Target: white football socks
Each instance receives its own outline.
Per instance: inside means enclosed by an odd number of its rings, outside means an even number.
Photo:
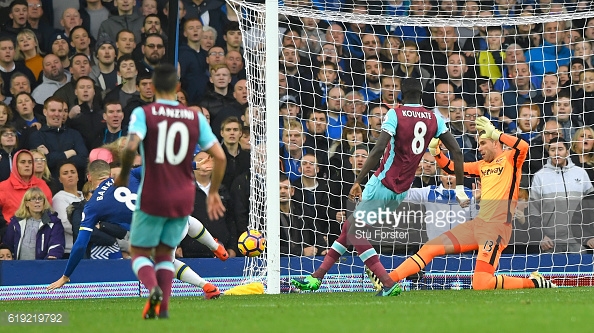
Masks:
[[[203,288],[208,282],[200,276],[184,263],[176,259],[174,261],[174,265],[176,276],[176,278],[184,282],[194,285],[198,287]]]
[[[217,243],[209,232],[203,225],[199,220],[191,216],[190,215],[188,221],[189,227],[188,234],[190,237],[195,239],[209,248],[210,250],[214,251],[218,248],[219,244]]]

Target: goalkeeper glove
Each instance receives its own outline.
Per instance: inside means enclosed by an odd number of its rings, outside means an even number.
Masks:
[[[433,138],[430,142],[428,147],[429,149],[429,151],[432,156],[436,156],[439,155],[440,151],[439,144],[440,144],[440,140],[437,138]]]
[[[481,137],[490,139],[498,141],[502,133],[501,131],[497,130],[493,124],[491,123],[489,119],[483,116],[477,118],[476,123],[476,128],[478,129],[479,133],[484,132],[481,136]]]
[[[462,208],[465,208],[469,206],[470,202],[470,200],[465,191],[463,185],[457,185],[455,190],[456,198],[459,204]]]

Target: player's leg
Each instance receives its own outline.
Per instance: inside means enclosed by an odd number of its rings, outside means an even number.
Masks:
[[[476,234],[479,245],[477,260],[473,277],[472,287],[476,290],[509,289],[540,288],[553,288],[557,286],[536,272],[531,275],[530,278],[521,278],[502,275],[495,276],[494,273],[498,265],[501,253],[506,247],[511,235],[511,224],[495,223],[487,223],[482,221],[477,223]]]
[[[424,244],[418,252],[406,260],[388,275],[395,281],[399,281],[413,274],[417,273],[425,267],[434,257],[449,254],[463,253],[469,251],[476,250],[478,246],[475,240],[473,231],[475,220],[471,220],[459,225]]]
[[[347,235],[349,227],[349,220],[347,219],[343,224],[340,235],[331,246],[324,258],[322,263],[312,275],[307,276],[303,279],[292,279],[291,284],[301,290],[315,290],[319,289],[322,280],[325,275],[336,262],[347,250]]]
[[[212,299],[220,297],[220,292],[218,288],[203,278],[199,275],[183,262],[177,259],[174,259],[174,266],[176,278],[182,281],[196,286],[203,289],[205,299]]]
[[[163,297],[163,293],[158,284],[154,263],[150,258],[152,250],[159,242],[160,233],[161,226],[150,219],[151,217],[137,209],[133,215],[130,234],[130,248],[132,256],[132,267],[134,272],[138,278],[150,292],[149,297],[143,311],[143,318],[148,319],[154,318],[159,315],[160,305]]]
[[[155,268],[157,280],[159,286],[163,292],[163,297],[160,308],[159,318],[168,318],[168,311],[169,299],[171,295],[172,281],[175,275],[172,252],[176,245],[180,243],[182,239],[184,230],[188,221],[187,217],[182,217],[178,218],[158,218],[164,220],[160,234],[160,242],[155,251]]]
[[[214,254],[218,258],[223,261],[227,260],[229,256],[224,246],[216,241],[209,232],[199,220],[192,216],[188,216],[188,224],[189,228],[187,234],[189,236],[195,239],[202,244],[208,247]]]

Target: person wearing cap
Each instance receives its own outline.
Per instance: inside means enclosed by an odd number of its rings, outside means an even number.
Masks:
[[[136,42],[141,40],[141,30],[143,26],[144,17],[134,10],[135,0],[120,0],[113,3],[117,9],[118,15],[113,15],[103,22],[101,23],[98,34],[107,33],[112,40],[116,40],[118,32],[123,29],[128,29],[134,33]]]
[[[553,138],[548,145],[548,158],[547,163],[543,168],[535,173],[530,190],[529,211],[531,218],[531,228],[539,228],[540,247],[543,252],[580,252],[582,248],[579,240],[571,224],[572,217],[584,195],[592,192],[593,188],[586,170],[574,164],[569,156],[570,152],[568,142],[562,138]]]
[[[68,69],[70,68],[70,60],[69,56],[70,52],[70,42],[68,38],[64,32],[57,32],[49,39],[48,43],[47,48],[50,52],[56,55],[60,60],[62,62],[63,68]]]
[[[99,37],[95,46],[95,55],[97,58],[97,63],[92,67],[90,77],[105,91],[111,90],[122,83],[122,77],[118,74],[118,70],[115,65],[117,52],[116,45],[114,41],[110,39],[108,35],[104,34]]]

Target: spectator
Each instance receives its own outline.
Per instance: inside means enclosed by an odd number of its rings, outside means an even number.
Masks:
[[[594,130],[589,125],[576,130],[571,142],[571,152],[570,150],[571,161],[576,165],[586,170],[590,179],[594,181]]]
[[[91,65],[87,56],[83,54],[75,54],[71,59],[72,64],[70,69],[72,76],[70,82],[57,90],[54,96],[66,102],[69,109],[78,104],[76,93],[75,95],[76,83],[80,77],[89,76],[91,71]],[[95,85],[95,98],[94,103],[101,103],[102,90],[99,86]]]
[[[430,36],[429,30],[425,27],[419,26],[405,26],[397,25],[392,27],[392,34],[400,37],[406,42],[408,39],[416,44],[419,44],[427,40]],[[432,8],[431,0],[410,0],[410,7],[409,16],[414,17],[426,17],[429,13]]]
[[[182,75],[181,78],[181,86],[188,93],[189,103],[197,103],[202,97],[207,88],[207,65],[206,60],[208,51],[201,48],[201,40],[203,37],[203,26],[199,19],[193,18],[185,20],[183,28],[183,34],[187,39],[187,44],[180,46],[179,51],[179,62]]]
[[[52,211],[51,203],[43,190],[37,187],[32,187],[25,192],[19,206],[11,220],[4,238],[4,244],[8,246],[15,255],[17,260],[30,260],[59,259],[63,257],[65,241],[64,236],[64,229],[61,222],[56,213]]]
[[[158,6],[157,1],[153,0],[143,0],[141,4],[141,14],[146,17],[147,15],[152,14],[158,14]]]
[[[571,57],[571,50],[565,45],[564,38],[566,31],[566,21],[559,21],[557,22],[549,22],[543,23],[543,45],[536,47],[534,47],[526,52],[526,60],[530,65],[530,72],[535,75],[540,76],[547,72],[556,72],[559,66],[569,64]]]
[[[455,175],[450,175],[438,169],[436,174],[439,176],[440,181],[439,185],[432,185],[419,188],[411,188],[406,195],[405,201],[413,203],[418,203],[423,205],[425,209],[425,217],[424,222],[427,235],[427,239],[433,239],[446,232],[458,225],[471,220],[476,217],[478,213],[478,209],[477,205],[480,201],[480,196],[477,191],[472,191],[471,188],[465,187],[464,190],[471,201],[468,207],[462,208],[457,202],[455,193],[456,183]],[[445,217],[439,219],[440,215]]]
[[[39,187],[43,192],[51,205],[52,194],[48,186],[40,179],[34,176],[33,171],[33,156],[28,150],[20,150],[13,156],[13,164],[10,177],[6,180],[0,183],[0,207],[5,221],[9,221],[15,214],[27,190],[33,187]]]
[[[524,49],[528,49],[538,45],[539,44],[535,44],[531,38],[531,35],[535,35],[536,24],[532,23],[526,24],[520,24],[515,26],[515,31],[507,35],[506,33],[505,44],[509,45],[514,44],[520,45],[519,46]],[[519,15],[522,17],[532,17],[535,15],[529,11],[524,11]]]
[[[15,42],[9,37],[0,37],[0,75],[4,83],[5,82],[9,82],[12,75],[18,72],[25,74],[28,78],[30,83],[33,84],[36,82],[35,77],[31,71],[26,67],[24,63],[14,61],[15,53]],[[8,96],[12,96],[9,85],[4,85],[3,90],[3,95]]]
[[[348,52],[346,51],[344,27],[338,23],[331,23],[327,28],[325,33],[324,40],[328,43],[334,45],[338,56],[341,57],[347,56]]]
[[[510,74],[511,81],[509,90],[503,93],[503,101],[505,106],[504,111],[505,116],[511,119],[517,118],[518,112],[518,106],[530,101],[538,100],[539,93],[538,88],[541,84],[535,84],[531,79],[531,73],[529,63],[519,62],[510,68]]]
[[[33,156],[33,175],[38,178],[44,181],[48,187],[49,187],[53,194],[58,192],[60,186],[53,181],[51,173],[47,165],[47,160],[44,154],[36,149],[29,150]]]
[[[344,105],[345,91],[340,87],[334,87],[328,91],[327,107],[326,108],[328,119],[328,135],[329,139],[334,140],[339,140],[342,136],[342,130],[343,126],[346,122],[346,117],[342,109]]]
[[[557,97],[558,94],[561,90],[559,86],[559,81],[557,75],[554,73],[547,73],[543,76],[542,85],[542,94],[539,95],[532,101],[537,104],[541,110],[541,113],[545,119],[552,117],[552,106]],[[593,92],[594,90],[594,84],[593,87]]]
[[[158,34],[162,36],[165,43],[166,43],[167,37],[163,32],[162,27],[161,21],[158,15],[154,14],[151,14],[143,18],[143,26],[141,29],[142,33],[141,37],[140,42],[134,50],[133,53],[134,58],[142,58],[142,53],[141,46],[145,44],[146,37],[151,34]]]
[[[329,150],[329,161],[332,166],[338,168],[351,168],[352,166],[349,161],[350,151],[358,145],[367,144],[368,140],[368,132],[366,127],[361,123],[351,119],[345,125],[342,135],[342,139],[334,142]]]
[[[540,170],[547,161],[548,157],[548,145],[553,139],[564,138],[558,121],[553,119],[546,122],[541,136],[534,139],[530,146],[528,155],[523,165],[523,173],[530,176],[531,179],[536,172]]]
[[[132,56],[133,52],[135,49],[137,44],[135,41],[135,37],[133,32],[128,29],[122,29],[117,33],[116,38],[116,48],[118,52],[117,58],[119,58],[126,54]]]
[[[213,28],[209,26],[205,25],[207,26],[203,26],[203,30],[202,37],[200,40],[200,47],[204,50],[208,52],[215,44],[215,42],[217,38],[217,31]]]
[[[102,145],[111,143],[127,135],[127,127],[125,128],[122,127],[122,122],[124,117],[124,113],[121,104],[117,101],[111,101],[107,100],[104,107],[103,118],[105,124],[102,128],[100,139]]]
[[[364,72],[365,70],[365,79],[361,88],[360,91],[362,93],[364,101],[367,103],[376,99],[380,97],[381,87],[380,81],[380,77],[384,74],[384,69],[382,64],[376,56],[366,58]]]
[[[381,105],[389,107],[395,107],[397,106],[400,93],[401,89],[401,78],[395,76],[387,75],[383,75],[380,77],[381,87],[380,95],[377,99],[373,100],[369,103],[369,107],[373,108]]]
[[[243,48],[241,47],[242,43],[242,37],[238,22],[232,21],[225,26],[223,33],[223,38],[225,41],[224,49],[226,53],[232,51],[236,51],[241,53],[239,54],[243,54]]]
[[[301,175],[299,171],[300,163],[302,156],[310,152],[310,149],[304,148],[305,136],[301,123],[294,119],[290,119],[285,122],[282,132],[283,132],[282,140],[279,151],[280,153],[280,158],[281,172],[287,175],[290,181],[296,181]]]
[[[447,56],[451,53],[458,53],[460,50],[458,43],[457,33],[454,27],[450,26],[443,27],[431,27],[431,39],[423,42],[419,44],[419,49],[421,57],[421,64],[432,76],[440,78],[447,78],[447,73],[445,69],[448,62]]]
[[[142,47],[142,51],[143,57],[141,61],[137,63],[138,68],[138,72],[148,72],[152,73],[154,67],[158,65],[162,62],[166,52],[163,37],[158,34],[151,34],[146,37],[145,42]]]
[[[324,34],[319,25],[320,21],[319,19],[304,16],[300,16],[299,19],[303,28],[303,33],[305,41],[302,46],[303,50],[312,54],[320,53],[321,49],[321,45],[320,43],[323,39]]]
[[[471,154],[467,156],[469,157],[472,155],[479,154],[477,149],[478,137],[478,132],[476,126],[476,121],[477,117],[481,116],[481,111],[476,107],[470,107],[464,108],[463,132],[462,136],[457,139],[459,145],[462,151],[462,153],[465,157],[465,161],[477,161],[482,158],[477,156],[473,159],[466,159],[467,155],[465,154]]]
[[[437,169],[436,165],[435,157],[428,152],[425,152],[422,159],[420,163],[421,167],[421,174],[415,178],[410,188],[420,188],[435,185],[437,185]]]
[[[96,46],[95,44],[96,50],[97,64],[92,67],[90,76],[101,88],[105,93],[113,89],[118,85],[122,83],[122,77],[118,73],[115,62],[116,62],[116,44],[106,35],[102,35],[97,41]]]
[[[351,91],[344,96],[346,101],[344,105],[344,111],[346,115],[347,122],[351,120],[362,124],[366,126],[367,124],[367,115],[366,117],[367,110],[367,106],[363,98],[364,98],[362,94],[358,91]]]
[[[207,74],[207,76],[210,76],[210,70],[211,72],[213,66],[218,65],[225,64],[226,66],[225,59],[225,52],[222,47],[218,46],[214,46],[209,49],[208,54],[206,61],[208,65]]]
[[[380,136],[381,130],[382,122],[385,116],[388,112],[388,107],[382,104],[378,104],[371,109],[369,113],[368,120],[369,125],[368,128],[368,139],[369,143],[374,144]]]
[[[540,108],[535,104],[525,104],[519,107],[519,113],[517,121],[517,132],[519,137],[530,144],[534,139],[540,135],[541,131],[541,119],[543,119],[540,114]]]
[[[47,21],[44,16],[44,12],[41,0],[27,0],[28,7],[28,11],[27,20],[31,30],[33,31],[39,41],[45,42],[49,40],[55,31],[53,27],[47,23]],[[49,49],[48,49],[46,44],[40,44],[39,46],[42,52],[46,53]]]
[[[398,60],[399,64],[395,66],[395,70],[394,74],[402,79],[403,78],[420,78],[423,86],[426,87],[428,83],[432,78],[427,70],[419,65],[419,54],[418,45],[413,41],[409,40],[404,42],[398,54]]]
[[[584,196],[580,204],[576,209],[576,213],[574,214],[571,222],[572,226],[572,232],[576,238],[576,241],[582,245],[584,250],[585,248],[590,254],[594,248],[594,223],[590,218],[594,212],[594,192],[591,192]]]
[[[0,126],[0,183],[10,177],[13,161],[13,156],[16,152],[18,146],[17,133],[15,128],[11,126]]]
[[[169,15],[169,0],[167,0],[162,10],[163,15],[160,15],[161,22],[161,26],[163,30],[164,35],[168,35],[168,30],[167,32],[168,27]],[[178,3],[179,13],[179,17],[180,25],[183,26],[185,14],[186,14],[185,8],[184,1],[180,0]]]
[[[295,190],[286,175],[281,174],[279,179],[280,191],[279,195],[280,199],[280,208],[281,212],[280,217],[280,229],[281,255],[315,256],[318,250],[314,245],[314,236],[311,231],[314,230],[313,222],[300,211],[298,206],[294,203],[292,199]]]
[[[124,113],[124,117],[122,125],[124,127],[128,126],[131,114],[134,109],[139,106],[143,106],[148,104],[154,101],[154,92],[152,88],[152,77],[149,73],[145,73],[136,76],[136,88],[138,95],[133,95],[128,102],[123,111]],[[109,94],[106,100],[109,100]]]
[[[99,31],[101,24],[109,18],[109,10],[103,5],[101,1],[95,0],[86,0],[86,7],[80,9],[79,11],[80,13],[88,15],[88,19],[86,23],[90,26],[88,28],[92,38],[99,40]]]
[[[215,129],[220,129],[222,122],[226,119],[230,117],[235,117],[239,119],[241,118],[243,114],[242,110],[244,110],[247,106],[247,97],[248,93],[247,88],[247,81],[244,79],[238,81],[234,87],[232,95],[235,101],[218,111],[216,118],[211,122],[211,127]],[[220,133],[217,133],[217,137],[220,138]],[[281,100],[282,103],[282,97]]]
[[[593,68],[592,59],[594,55],[592,44],[580,37],[573,46],[574,57],[584,60],[584,61],[588,68]]]
[[[467,78],[468,74],[467,58],[463,54],[453,53],[448,56],[448,62],[446,69],[448,75],[447,79],[454,89],[453,93],[462,98],[469,104],[475,105],[477,104],[476,89],[476,81],[473,79],[471,80]]]
[[[328,125],[326,113],[321,110],[314,110],[310,115],[307,121],[304,121],[306,129],[304,147],[314,150],[318,163],[322,167],[318,167],[319,171],[318,176],[321,178],[327,179],[329,175],[328,151],[331,140],[328,139],[327,134],[327,125]]]
[[[121,78],[121,83],[114,88],[105,95],[105,100],[118,100],[122,106],[126,106],[134,97],[138,97],[139,95],[136,83],[138,72],[136,66],[136,64],[131,55],[124,55],[119,58],[117,65],[118,78]],[[144,73],[145,77],[149,73]]]
[[[250,156],[249,152],[242,150],[239,145],[239,141],[242,134],[242,122],[236,117],[229,117],[222,121],[220,128],[220,134],[222,138],[222,146],[227,158],[225,173],[222,183],[228,189],[230,189],[234,179],[240,174],[250,169]]]
[[[332,244],[336,239],[340,233],[341,229],[341,225],[354,210],[355,206],[354,202],[348,199],[348,195],[353,183],[358,176],[369,154],[369,147],[365,145],[359,145],[352,148],[349,154],[349,162],[353,167],[344,169],[331,167],[330,180],[329,184],[330,188],[330,203],[331,211],[329,212],[330,222],[328,240],[328,244]],[[362,184],[363,187],[374,172],[372,171],[367,176]]]
[[[27,76],[22,73],[16,72],[11,76],[10,87],[11,96],[13,96],[10,101],[10,104],[14,111],[14,106],[16,105],[14,96],[21,92],[26,92],[30,94],[32,91],[30,82]]]
[[[302,157],[300,167],[301,177],[290,185],[292,186],[294,193],[292,197],[294,205],[298,206],[303,213],[303,215],[313,222],[315,239],[314,243],[319,246],[318,251],[322,252],[328,248],[331,244],[327,243],[329,231],[329,207],[330,193],[329,186],[326,180],[318,177],[320,169],[315,155],[311,154],[307,154]]]
[[[52,207],[63,225],[65,242],[64,251],[67,257],[71,251],[73,243],[73,234],[72,225],[67,216],[67,209],[73,202],[81,202],[84,198],[82,192],[77,190],[77,185],[79,181],[78,173],[75,165],[67,161],[60,164],[59,169],[59,181],[62,185],[64,189],[54,194]]]
[[[338,68],[336,64],[332,62],[328,61],[324,61],[319,64],[319,68],[315,78],[313,82],[314,98],[316,100],[315,104],[319,107],[323,107],[327,105],[328,94],[329,90],[335,87],[340,85],[340,81],[338,73]]]
[[[541,250],[545,252],[581,252],[581,244],[572,233],[571,224],[573,214],[585,195],[591,192],[593,187],[585,170],[580,167],[574,165],[569,156],[568,144],[563,138],[557,138],[550,141],[548,147],[549,158],[546,166],[535,174],[532,183],[530,193],[530,211],[532,225],[542,231],[542,237],[540,243]]]
[[[486,97],[484,102],[484,106],[486,111],[484,115],[486,117],[493,123],[495,127],[507,133],[514,133],[516,130],[516,125],[514,121],[510,118],[504,115],[504,106],[501,92],[493,91],[488,93]]]
[[[48,46],[48,50],[59,58],[62,64],[63,68],[69,69],[71,64],[69,56],[70,50],[70,42],[67,36],[63,32],[59,32],[52,35],[52,36],[49,40]]]
[[[28,92],[20,92],[15,97],[16,111],[15,118],[13,123],[17,131],[19,139],[20,147],[28,147],[30,134],[40,129],[45,121],[45,116],[36,112],[36,107],[32,97]]]
[[[503,44],[505,40],[502,26],[489,26],[486,31],[487,31],[486,41],[487,43],[487,49],[482,51],[478,52],[477,61],[479,69],[479,75],[487,77],[494,81],[503,77],[503,59],[505,59],[505,52],[503,49]]]
[[[313,109],[315,101],[313,97],[312,72],[301,63],[301,59],[295,47],[293,46],[284,46],[280,56],[280,67],[285,71],[287,82],[288,93],[292,95],[299,95],[301,100],[301,104]]]
[[[66,8],[62,13],[61,19],[58,25],[54,23],[54,27],[59,30],[59,26],[61,26],[65,35],[71,38],[72,29],[78,26],[82,26],[83,22],[79,12],[78,8],[74,8]],[[60,17],[57,14],[56,17]]]
[[[30,29],[30,26],[28,22],[28,3],[24,0],[15,0],[11,2],[9,7],[10,9],[9,20],[3,24],[2,29],[2,36],[6,36],[10,38],[16,43],[16,35],[24,29]]]
[[[196,180],[196,197],[194,203],[194,209],[192,216],[198,219],[211,234],[216,239],[226,247],[230,257],[236,257],[237,239],[234,222],[230,213],[226,213],[220,218],[216,220],[212,220],[208,217],[206,207],[207,198],[211,182],[211,178],[213,166],[211,157],[205,152],[199,152],[194,159],[198,166],[194,172]],[[180,245],[182,249],[184,257],[203,257],[212,258],[213,254],[211,250],[190,237],[186,236],[182,241]],[[224,185],[219,188],[219,194],[228,212],[230,208],[230,197],[227,189]]]
[[[562,92],[558,94],[557,99],[553,105],[552,110],[553,115],[554,119],[558,122],[562,132],[563,132],[563,138],[572,138],[577,128],[583,126],[583,125],[579,119],[573,115],[573,110],[571,100],[569,94],[566,92]]]
[[[81,77],[76,81],[75,88],[75,94],[77,97],[77,104],[70,109],[68,116],[67,125],[81,134],[85,142],[87,152],[102,145],[101,138],[102,129],[104,120],[102,115],[103,113],[103,107],[94,103],[95,92],[94,87],[94,81],[89,77]]]
[[[71,44],[74,54],[79,53],[85,54],[88,57],[91,64],[95,65],[94,53],[92,49],[92,42],[89,36],[89,32],[85,27],[81,26],[77,26],[72,29],[70,36]]]
[[[13,256],[12,251],[8,246],[1,243],[0,244],[0,260],[13,260]]]
[[[28,29],[25,29],[18,33],[16,39],[17,43],[15,53],[15,61],[24,61],[25,64],[31,71],[37,80],[43,69],[43,58],[41,55],[41,51],[38,40],[34,32]]]
[[[11,108],[6,103],[2,102],[0,102],[0,127],[6,126],[12,123],[13,116],[13,112]]]
[[[33,90],[32,95],[36,103],[41,105],[60,88],[67,84],[71,79],[70,73],[64,71],[60,59],[56,56],[52,54],[47,54],[43,60],[43,82]]]
[[[137,13],[134,7],[136,1],[130,0],[119,0],[113,4],[117,9],[118,15],[111,16],[107,20],[102,22],[99,29],[98,35],[105,33],[113,40],[117,40],[117,35],[120,30],[127,29],[133,32],[136,41],[141,41],[141,30],[143,26],[143,16]]]
[[[67,127],[62,127],[62,101],[55,97],[51,97],[46,100],[44,107],[44,114],[46,117],[46,123],[40,130],[33,133],[30,139],[29,146],[40,150],[46,155],[48,166],[55,179],[59,173],[57,169],[59,162],[66,160],[71,160],[77,167],[79,174],[84,174],[87,162],[88,154],[84,139],[78,131]]]
[[[464,129],[463,124],[464,116],[464,112],[467,105],[466,101],[461,98],[456,98],[451,101],[449,109],[449,116],[450,120],[448,124],[450,131],[454,136],[457,139],[462,136]]]
[[[397,36],[388,35],[384,40],[382,44],[379,57],[383,65],[384,69],[393,72],[394,67],[398,66],[398,56],[403,46],[403,42],[401,38]]]
[[[211,119],[211,123],[214,123],[219,113],[226,108],[234,106],[235,102],[232,90],[228,88],[231,81],[230,71],[227,66],[223,64],[224,65],[216,65],[211,68],[211,74],[210,81],[213,85],[213,90],[209,90],[204,96],[199,105],[206,107],[210,111]]]
[[[434,97],[435,104],[434,113],[437,117],[441,117],[447,123],[450,121],[449,108],[451,101],[455,98],[454,93],[454,88],[452,84],[447,81],[443,80],[437,80],[433,83],[435,84]]]

